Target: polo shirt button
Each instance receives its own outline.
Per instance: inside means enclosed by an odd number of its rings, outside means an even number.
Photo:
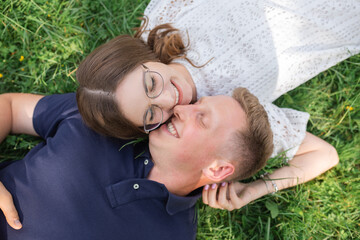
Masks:
[[[139,184],[134,184],[133,187],[135,190],[139,189]]]
[[[147,158],[144,162],[145,165],[148,165],[149,161]]]

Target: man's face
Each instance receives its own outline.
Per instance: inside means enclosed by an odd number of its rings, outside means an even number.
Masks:
[[[246,117],[245,113],[238,102],[232,98],[227,96],[214,96],[212,97],[203,97],[193,105],[179,105],[174,108],[174,116],[165,124],[158,129],[150,133],[150,152],[153,157],[155,165],[160,166],[163,170],[187,173],[194,173],[199,172],[210,164],[214,158],[220,154],[220,147],[224,145],[235,131],[246,127]]]

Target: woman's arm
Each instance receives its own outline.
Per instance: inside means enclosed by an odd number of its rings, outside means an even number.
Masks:
[[[300,146],[294,158],[289,161],[289,166],[285,166],[276,170],[265,178],[271,179],[277,186],[279,190],[284,189],[309,181],[333,167],[338,163],[339,159],[335,148],[323,140],[307,132],[303,142]],[[241,208],[250,202],[275,191],[275,188],[271,181],[265,181],[260,179],[247,184],[236,182],[230,184],[226,183],[219,186],[213,185],[206,190],[206,186],[203,191],[203,202],[211,207],[231,210]],[[219,188],[218,197],[217,195],[217,191]]]
[[[21,133],[33,135],[38,136],[34,129],[32,119],[35,107],[37,103],[43,96],[30,94],[14,93],[9,93],[5,94],[0,94],[0,110],[1,108],[0,117],[0,143],[5,139],[7,135],[11,133],[16,134]],[[0,208],[3,212],[6,218],[8,223],[12,228],[17,229],[22,228],[17,211],[16,211],[11,194],[7,191],[4,185],[0,181]]]

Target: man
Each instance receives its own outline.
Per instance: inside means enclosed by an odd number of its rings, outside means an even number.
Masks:
[[[131,144],[123,140],[105,137],[97,134],[84,125],[78,111],[74,94],[54,95],[45,97],[27,94],[5,94],[0,96],[0,106],[2,110],[0,140],[4,139],[8,133],[25,133],[42,137],[46,140],[30,151],[24,159],[10,164],[0,171],[0,179],[12,195],[23,226],[18,232],[7,225],[4,217],[0,216],[0,239],[7,239],[194,239],[196,234],[196,218],[194,206],[200,195],[199,187],[208,184],[248,177],[262,167],[272,151],[271,131],[264,110],[261,106],[257,110],[265,114],[263,131],[258,136],[263,139],[263,143],[254,143],[263,151],[250,151],[246,146],[251,142],[253,126],[247,115],[251,110],[246,109],[246,103],[240,103],[229,97],[221,96],[202,98],[196,105],[176,106],[174,110],[174,116],[169,122],[150,134],[149,145],[145,143]],[[19,225],[12,213],[6,213],[8,223]],[[247,91],[243,90],[246,97],[254,98]],[[4,212],[9,208],[1,206]],[[246,158],[238,155],[245,154]]]

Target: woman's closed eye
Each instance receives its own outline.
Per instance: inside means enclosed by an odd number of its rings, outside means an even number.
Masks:
[[[148,110],[148,118],[151,122],[154,118],[154,111],[152,107],[151,106]]]
[[[156,91],[155,90],[157,86],[156,87],[157,83],[156,80],[154,76],[150,75],[151,81],[151,85],[148,87],[151,88],[147,90],[151,93]]]

